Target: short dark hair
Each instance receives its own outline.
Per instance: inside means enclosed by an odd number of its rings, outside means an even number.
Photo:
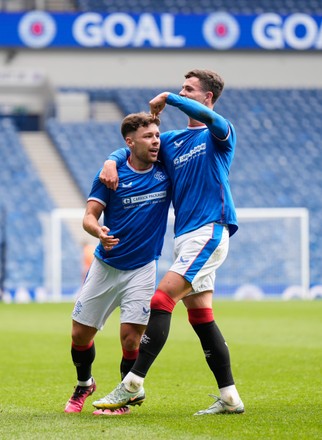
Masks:
[[[211,91],[213,93],[213,97],[212,102],[215,103],[220,96],[223,90],[224,86],[224,81],[221,76],[217,73],[213,71],[204,69],[204,70],[195,69],[188,72],[185,76],[186,80],[188,78],[195,77],[199,79],[203,92]]]
[[[149,113],[143,112],[133,113],[126,116],[123,120],[121,126],[121,132],[124,140],[129,133],[137,131],[141,127],[146,127],[151,124],[155,124],[160,127],[160,121],[159,117],[156,117]]]

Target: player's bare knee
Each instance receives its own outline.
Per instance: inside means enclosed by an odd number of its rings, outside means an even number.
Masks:
[[[72,337],[72,341],[74,345],[79,346],[88,345],[93,339],[96,333],[96,329],[83,325],[74,321],[73,321],[71,337]]]
[[[121,328],[121,344],[123,349],[130,352],[138,349],[139,347],[140,341],[145,329],[145,326],[141,325],[129,324],[123,324]]]
[[[140,341],[141,335],[135,334],[128,334],[127,336],[122,339],[121,344],[123,349],[129,352],[136,350],[139,348]]]

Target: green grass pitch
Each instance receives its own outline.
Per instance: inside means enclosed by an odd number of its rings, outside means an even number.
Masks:
[[[64,414],[63,409],[75,386],[75,372],[70,355],[71,303],[39,304],[0,304],[0,440],[56,439],[72,440],[92,439],[205,440],[209,439],[228,440],[293,440],[322,439],[322,301],[288,301],[238,302],[216,299],[214,303],[215,317],[230,347],[234,376],[246,409],[244,415],[225,415],[194,417],[193,413],[212,404],[209,393],[217,394],[218,390],[206,363],[197,338],[187,321],[186,312],[181,303],[175,309],[169,338],[164,349],[152,367],[145,382],[146,400],[141,407],[134,407],[129,415],[121,417],[94,417],[91,403],[113,389],[119,381],[119,365],[121,353],[119,341],[119,316],[116,311],[96,338],[96,359],[92,370],[98,386],[96,393],[88,398],[81,414]]]

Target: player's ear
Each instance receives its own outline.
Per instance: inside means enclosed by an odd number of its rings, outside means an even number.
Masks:
[[[131,136],[127,136],[125,139],[125,141],[128,147],[131,148],[133,147],[134,143],[134,142]]]
[[[214,94],[210,91],[208,91],[208,93],[207,91],[205,95],[207,102],[208,102],[212,103],[213,95]]]

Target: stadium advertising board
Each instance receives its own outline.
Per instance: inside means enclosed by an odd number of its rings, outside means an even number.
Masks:
[[[77,13],[49,13],[42,11],[33,11],[25,13],[0,13],[0,47],[30,48],[34,49],[49,48],[103,48],[172,49],[189,50],[193,49],[222,50],[322,50],[322,16],[313,16],[303,13],[295,13],[283,16],[276,13],[265,13],[257,15],[233,15],[221,12],[205,15],[150,14],[146,13],[140,14],[118,13],[104,14],[93,12]]]

